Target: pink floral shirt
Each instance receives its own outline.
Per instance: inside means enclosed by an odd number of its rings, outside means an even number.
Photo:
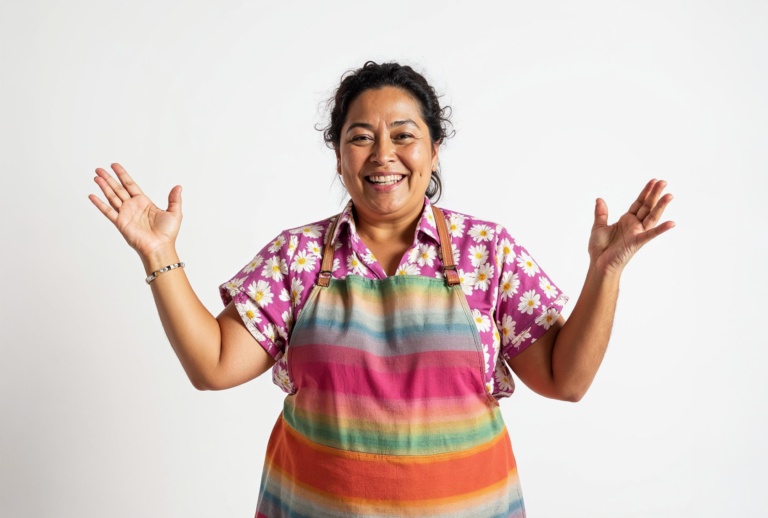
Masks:
[[[490,393],[498,399],[510,396],[514,390],[514,383],[504,359],[509,360],[535,342],[557,319],[568,297],[560,292],[523,247],[500,225],[442,208],[447,220],[455,260],[470,309],[475,320],[485,354],[486,382]],[[276,361],[272,370],[274,383],[290,394],[296,391],[285,364],[292,328],[318,278],[324,244],[335,217],[282,232],[233,277],[219,288],[222,301],[226,305],[233,301],[247,328],[258,342]],[[341,220],[333,237],[334,246],[333,277],[341,280],[350,274],[373,279],[387,278],[382,267],[356,233],[351,199],[340,216]],[[418,275],[443,278],[441,252],[430,201],[425,197],[423,214],[414,236],[414,242],[399,264],[396,275]]]

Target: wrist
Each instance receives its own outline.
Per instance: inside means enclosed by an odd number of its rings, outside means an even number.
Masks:
[[[601,269],[592,261],[590,261],[587,277],[593,281],[602,284],[614,285],[618,286],[623,269],[623,268],[613,270],[606,272]]]
[[[180,262],[174,245],[169,245],[167,246],[158,248],[148,253],[140,253],[139,255],[143,263],[146,275],[148,276],[154,272],[169,265]]]

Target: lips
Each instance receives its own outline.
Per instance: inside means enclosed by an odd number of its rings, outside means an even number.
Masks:
[[[366,177],[366,181],[375,185],[392,185],[402,180],[406,176],[401,174],[394,174],[384,175],[378,174],[380,175],[370,175]]]

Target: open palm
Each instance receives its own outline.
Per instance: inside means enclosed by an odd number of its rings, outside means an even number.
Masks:
[[[648,183],[626,213],[622,215],[618,221],[611,225],[607,225],[608,215],[607,204],[601,198],[597,199],[595,210],[595,220],[589,242],[588,248],[592,263],[602,274],[611,275],[620,273],[631,258],[646,243],[675,226],[674,222],[668,221],[658,225],[665,208],[674,197],[669,193],[661,197],[661,193],[666,185],[665,181],[658,181],[654,179]]]
[[[143,256],[148,256],[154,251],[165,246],[174,245],[182,221],[181,204],[181,186],[175,186],[170,192],[167,210],[162,210],[152,202],[119,164],[115,163],[111,165],[120,181],[119,184],[106,170],[99,168],[95,170],[98,176],[94,178],[109,202],[109,206],[95,195],[89,195],[89,198],[96,206],[117,228],[130,246]]]

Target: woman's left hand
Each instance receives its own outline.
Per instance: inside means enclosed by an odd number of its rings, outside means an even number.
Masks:
[[[619,275],[632,256],[646,243],[675,226],[674,222],[667,221],[657,226],[665,208],[674,197],[670,194],[660,196],[666,185],[666,181],[653,179],[648,183],[626,213],[615,224],[607,225],[608,211],[606,202],[601,198],[596,199],[595,218],[588,247],[592,265],[602,274],[608,276]]]

